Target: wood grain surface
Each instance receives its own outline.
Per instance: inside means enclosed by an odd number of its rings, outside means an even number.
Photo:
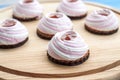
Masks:
[[[90,58],[84,63],[80,65],[71,67],[59,65],[53,63],[49,61],[46,55],[47,53],[47,46],[49,42],[48,40],[40,39],[36,34],[36,28],[39,21],[26,22],[22,22],[27,28],[29,32],[29,41],[24,45],[18,48],[5,50],[1,49],[0,50],[0,80],[4,79],[11,80],[45,80],[64,80],[62,79],[71,80],[88,80],[92,79],[103,80],[119,80],[120,78],[120,31],[117,32],[117,33],[110,35],[104,36],[92,34],[88,32],[84,29],[84,22],[85,18],[84,18],[80,20],[72,20],[74,24],[74,30],[78,32],[85,40],[89,46],[90,48]],[[55,11],[58,4],[58,2],[53,2],[55,3],[42,3],[43,7],[44,5],[45,10],[44,12],[45,14],[49,12]],[[2,20],[13,17],[12,16],[12,8],[10,8],[0,11],[0,20]],[[95,9],[99,9],[102,7],[89,4],[87,2],[87,5],[89,12],[88,14]],[[119,11],[114,10],[119,19],[119,23],[120,21],[120,15]]]

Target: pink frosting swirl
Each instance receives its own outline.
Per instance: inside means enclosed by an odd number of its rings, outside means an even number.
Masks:
[[[24,25],[23,25],[18,21],[14,19],[8,19],[0,23],[0,45],[9,45],[16,44],[25,40],[28,36],[28,32]]]
[[[111,10],[107,9],[102,9],[100,10],[96,10],[92,12],[92,13],[88,15],[86,19],[85,24],[93,29],[99,30],[102,31],[108,31],[113,30],[118,28],[118,20],[116,16]]]
[[[39,3],[37,0],[20,0],[16,5],[14,8],[13,13],[15,16],[22,18],[32,18],[36,17],[40,18],[41,17],[43,12],[43,8]]]
[[[76,32],[67,30],[68,31],[64,31],[56,33],[57,34],[53,37],[48,46],[48,54],[54,58],[60,60],[75,60],[80,58],[84,56],[85,52],[86,54],[89,48],[88,47],[88,46],[84,41],[80,35]]]
[[[82,16],[86,14],[87,13],[87,9],[84,3],[80,0],[63,0],[58,7],[57,10],[66,14],[66,15],[74,17],[75,15],[75,17],[78,16]]]
[[[41,32],[53,35],[57,33],[58,32],[65,30],[71,30],[73,25],[71,20],[65,15],[63,13],[59,13],[55,12],[53,13],[49,13],[41,19],[39,23],[38,28]]]

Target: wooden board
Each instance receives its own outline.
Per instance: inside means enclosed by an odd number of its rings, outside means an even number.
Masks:
[[[72,80],[79,79],[97,79],[110,80],[108,79],[115,80],[120,79],[120,30],[116,33],[112,35],[104,36],[92,34],[88,32],[84,29],[84,23],[85,17],[84,19],[78,20],[73,20],[74,26],[74,30],[78,32],[85,40],[89,46],[90,48],[90,52],[91,54],[89,59],[84,63],[80,65],[71,67],[59,65],[53,63],[49,61],[46,55],[47,47],[47,46],[49,42],[48,40],[40,39],[36,34],[36,29],[38,22],[39,21],[26,22],[22,22],[27,28],[29,32],[29,41],[24,45],[18,48],[6,50],[0,49],[0,75],[1,79],[0,80],[2,80],[2,78],[10,80],[34,80],[39,79],[37,80],[43,79],[47,80],[53,79],[57,80],[60,79],[62,80],[63,78]],[[2,20],[13,17],[12,16],[12,10],[13,9],[10,8],[0,11],[0,20]],[[43,3],[43,5],[45,9],[44,13],[55,11],[56,8],[58,4],[58,2],[53,2],[55,3]],[[87,4],[87,5],[89,12],[89,13],[95,9],[97,9],[101,8],[100,6],[96,6],[91,4]],[[120,13],[117,11],[115,11],[117,16],[118,16],[120,22]]]

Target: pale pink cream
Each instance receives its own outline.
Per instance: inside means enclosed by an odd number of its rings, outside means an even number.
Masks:
[[[15,6],[13,10],[13,14],[18,17],[23,18],[32,18],[36,17],[41,18],[43,13],[43,6],[42,8],[41,4],[38,4],[40,3],[36,0],[20,0]]]
[[[58,32],[66,30],[72,30],[73,24],[72,22],[65,14],[61,13],[53,12],[55,13],[49,13],[42,18],[39,23],[38,28],[41,32],[53,35],[57,33]]]
[[[86,25],[94,29],[102,31],[107,31],[114,30],[118,28],[118,20],[115,14],[113,14],[115,13],[108,9],[102,9],[100,10],[96,10],[92,12],[92,13],[87,16],[85,23]]]
[[[25,40],[28,36],[28,32],[24,25],[23,25],[18,21],[14,19],[8,19],[0,23],[0,45],[9,45],[16,44]]]
[[[86,54],[89,48],[88,47],[88,46],[77,32],[67,30],[67,31],[58,32],[52,39],[49,44],[48,47],[48,54],[52,57],[59,60],[75,60],[80,58],[84,56],[84,54]]]
[[[75,17],[79,16],[78,17],[85,15],[87,12],[87,8],[84,3],[80,0],[62,0],[62,1],[59,6],[58,5],[57,11],[62,12],[69,16]]]

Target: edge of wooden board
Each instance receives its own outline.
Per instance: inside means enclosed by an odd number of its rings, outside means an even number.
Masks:
[[[96,3],[85,1],[86,4],[91,5],[98,6],[96,7],[108,8],[115,12],[115,13],[120,14],[120,10],[113,8],[109,6],[104,5]],[[120,72],[119,72],[113,76],[110,76],[106,77],[106,80],[110,80],[108,79],[113,80],[115,80],[111,78],[115,77],[117,78],[115,79],[120,78],[120,74],[119,76]],[[8,10],[12,8],[12,6],[10,6],[6,8],[0,10],[0,12]],[[59,0],[55,1],[56,0],[52,1],[49,2],[57,2]],[[44,4],[46,1],[43,1]],[[106,70],[105,72],[107,72]]]

